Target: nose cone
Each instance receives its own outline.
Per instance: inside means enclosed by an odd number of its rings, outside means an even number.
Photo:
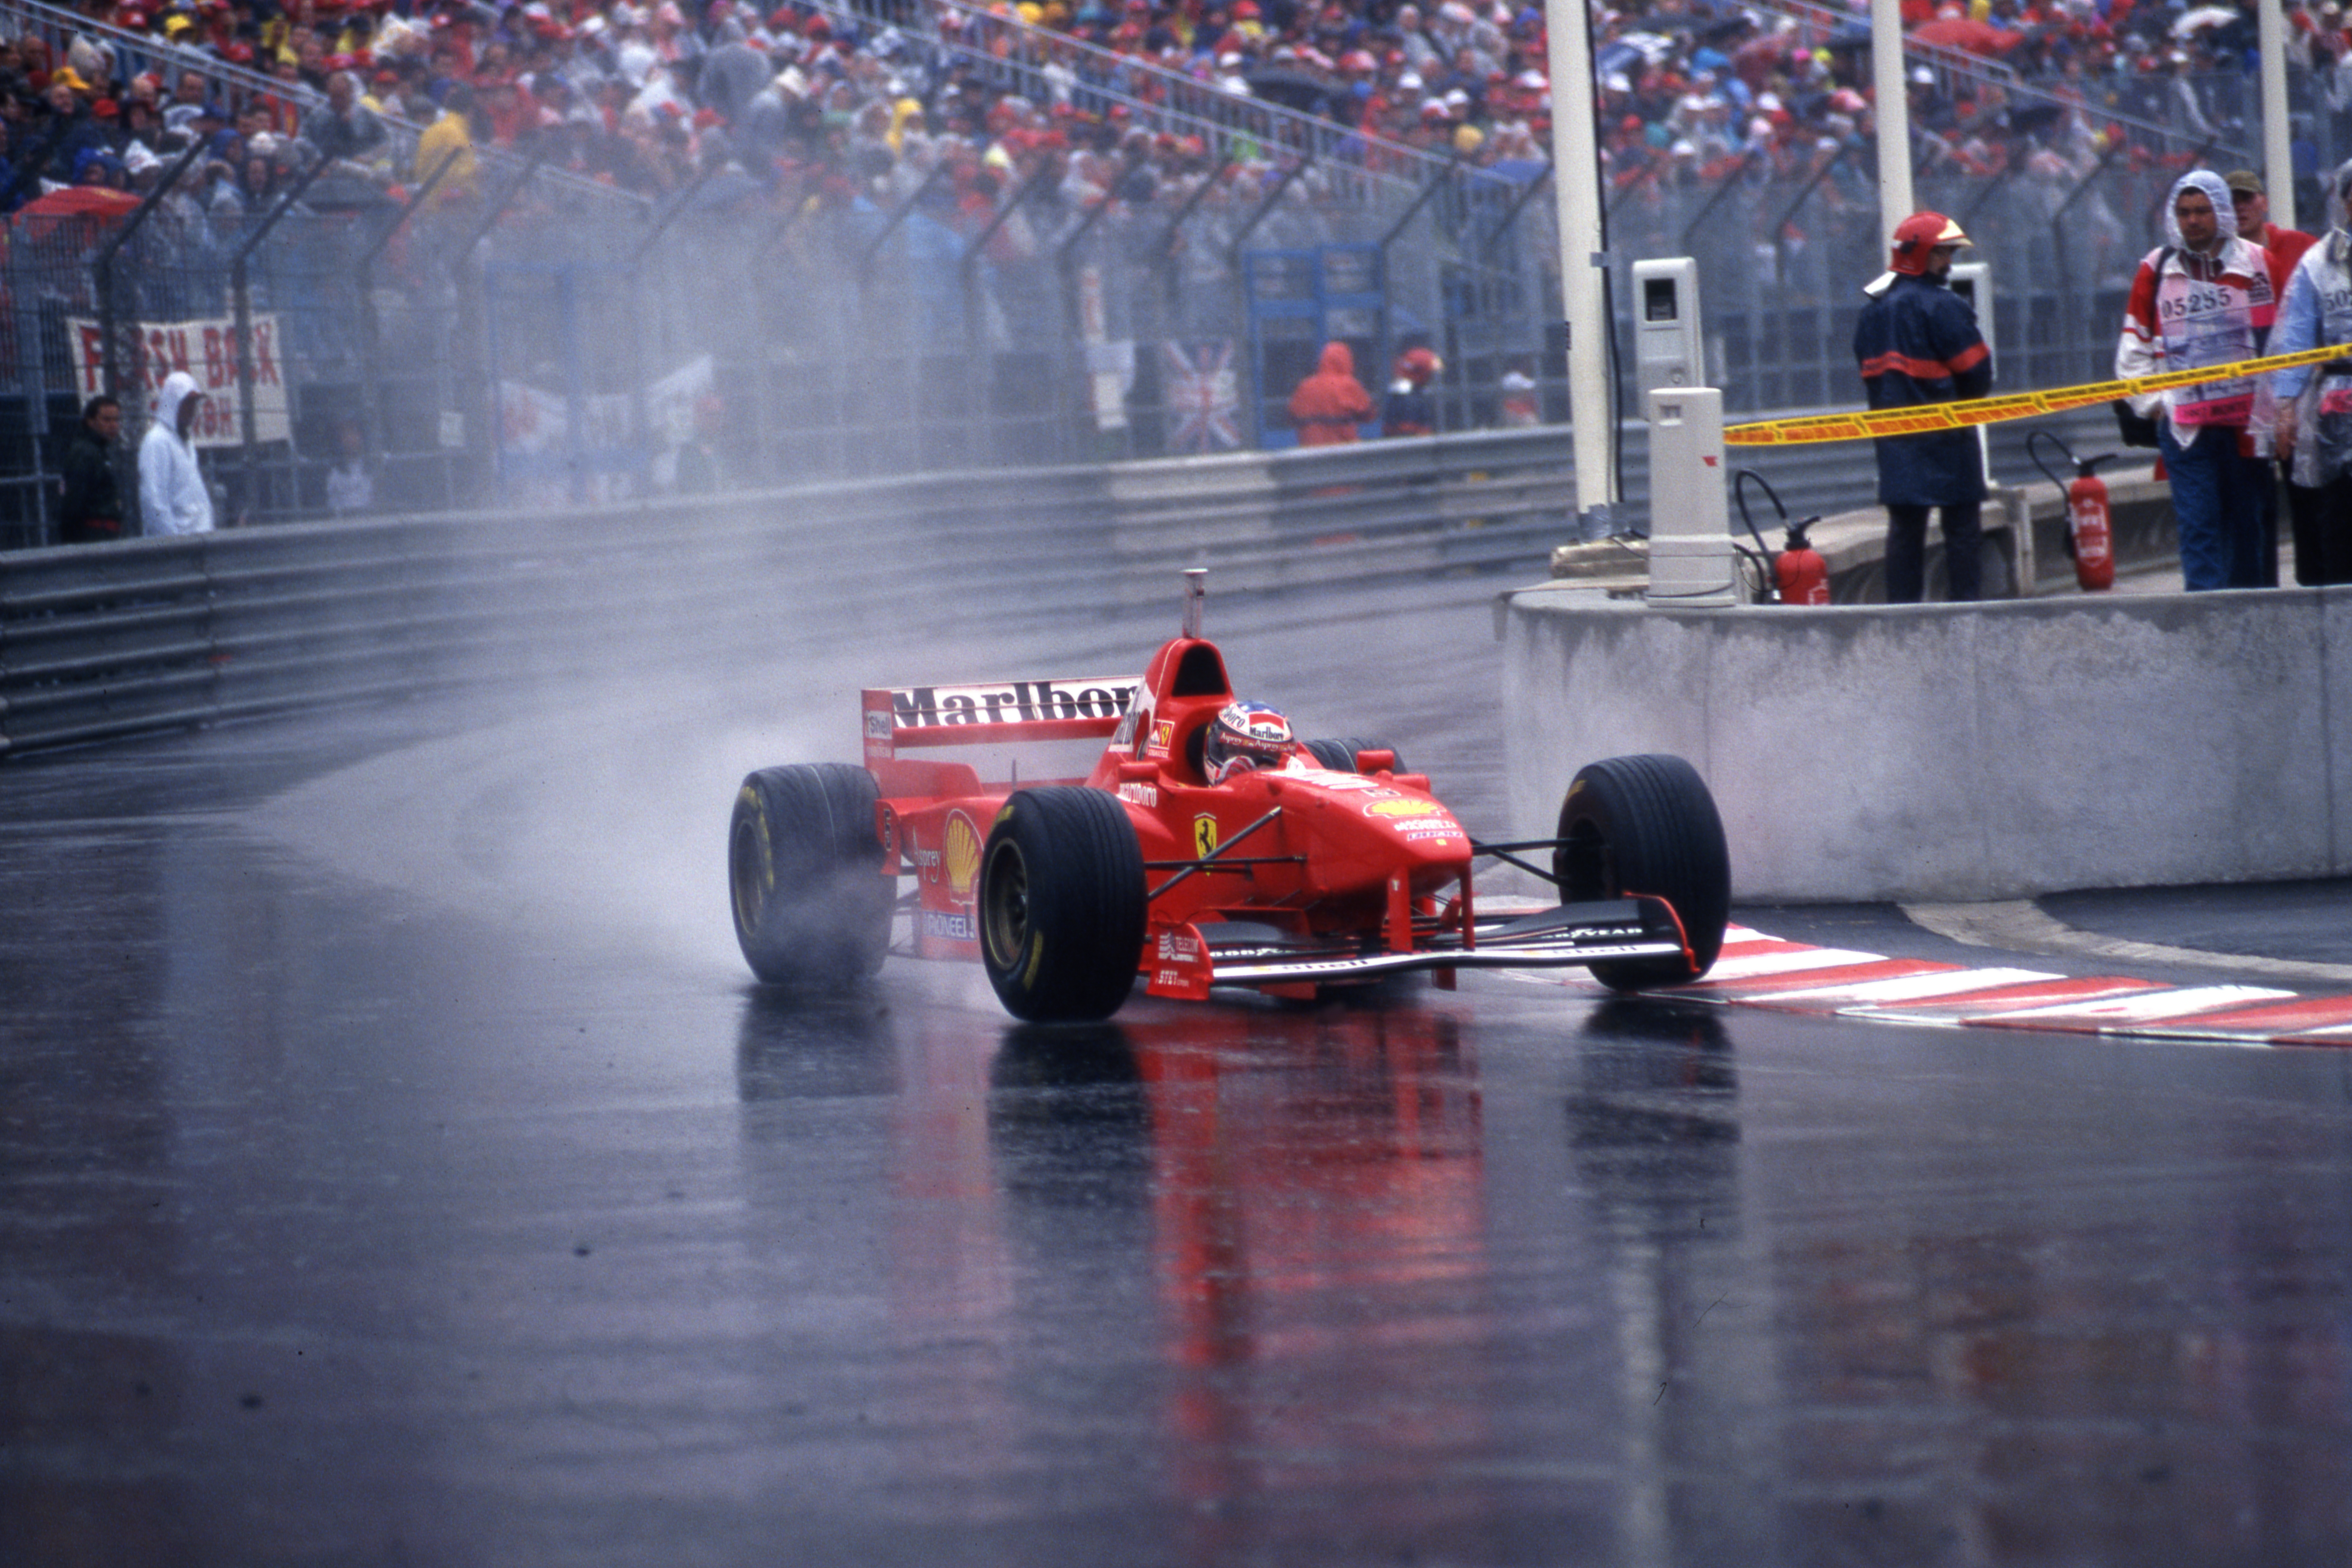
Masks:
[[[1468,837],[1445,806],[1425,796],[1398,792],[1386,798],[1369,799],[1360,807],[1361,815],[1395,842],[1416,853],[1468,854]]]
[[[1414,892],[1428,892],[1461,875],[1471,858],[1470,837],[1444,806],[1427,797],[1411,793],[1365,801],[1359,809],[1367,828],[1381,841],[1381,855],[1392,868],[1406,868]]]

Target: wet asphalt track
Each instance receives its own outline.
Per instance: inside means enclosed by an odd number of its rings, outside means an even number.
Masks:
[[[756,991],[733,951],[723,897],[723,824],[735,777],[765,762],[853,754],[854,687],[899,674],[1034,674],[1134,662],[1167,629],[1149,615],[911,669],[898,646],[701,692],[540,691],[522,713],[457,702],[370,710],[143,742],[0,768],[0,1563],[2342,1563],[2352,1552],[2352,1057],[1847,1024],[1660,1001],[1607,1002],[1477,974],[1451,995],[1410,982],[1342,1005],[1133,1004],[1114,1027],[1066,1033],[1012,1027],[975,973],[895,962],[869,991],[816,1005]],[[1320,731],[1392,737],[1481,825],[1502,799],[1488,613],[1475,584],[1435,611],[1354,597],[1211,616],[1238,680]],[[2186,946],[2243,942],[2347,963],[2339,887],[2076,900],[2064,918]],[[1784,935],[1991,963],[1881,909],[1743,912]],[[1365,616],[1416,654],[1402,670],[1367,662]]]

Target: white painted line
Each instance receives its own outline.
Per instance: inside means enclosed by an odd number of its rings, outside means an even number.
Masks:
[[[1748,957],[1719,958],[1701,984],[1740,980],[1884,961],[1884,955],[1833,949],[1801,948],[1797,950],[1762,953]]]
[[[2284,1028],[2272,1031],[2272,1037],[2289,1036],[2297,1038],[2326,1037],[2340,1037],[2352,1038],[2352,1024],[2337,1025],[2306,1028]]]
[[[2295,993],[2255,986],[2211,985],[2134,994],[2090,1003],[2064,1003],[2039,1007],[1968,1015],[1968,1022],[1974,1024],[2073,1019],[2087,1022],[2153,1022],[2238,1006],[2254,1002],[2292,997]]]
[[[1999,968],[1981,970],[1963,970],[1901,976],[1819,988],[1746,994],[1743,1000],[1808,1000],[1860,1003],[1913,1002],[1933,998],[1948,998],[2007,985],[2063,978],[2049,972]]]

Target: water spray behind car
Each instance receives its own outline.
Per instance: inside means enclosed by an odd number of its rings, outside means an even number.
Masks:
[[[1822,520],[1818,514],[1790,523],[1785,506],[1769,482],[1756,470],[1744,468],[1736,472],[1734,492],[1743,520],[1758,547],[1752,552],[1734,541],[1734,548],[1757,569],[1760,602],[1799,605],[1826,605],[1831,603],[1826,562],[1809,543],[1808,530]],[[1766,542],[1748,510],[1745,487],[1750,479],[1762,488],[1773,504],[1785,533],[1783,549],[1776,553]]]
[[[2074,562],[2079,587],[2087,593],[2111,590],[2115,577],[2111,513],[2107,487],[2095,472],[2097,467],[2122,455],[2104,453],[2078,458],[2064,440],[2050,430],[2036,428],[2026,437],[2028,457],[2065,499],[2067,528],[2064,538],[2068,556]],[[2075,477],[2071,484],[2061,479],[2042,460],[2035,443],[2043,439],[2054,444],[2074,469]]]

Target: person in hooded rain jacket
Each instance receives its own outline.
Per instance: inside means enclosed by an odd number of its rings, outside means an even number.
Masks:
[[[1289,400],[1288,408],[1302,447],[1356,442],[1360,437],[1359,426],[1372,419],[1373,407],[1370,395],[1356,378],[1351,350],[1344,343],[1333,342],[1322,348],[1318,371],[1302,380]]]
[[[1853,347],[1872,410],[1892,409],[1982,397],[1991,391],[1991,360],[1972,309],[1948,287],[1956,249],[1970,243],[1957,223],[1938,213],[1923,211],[1903,220],[1892,237],[1890,269],[1864,289],[1870,300],[1858,321]],[[1874,443],[1879,479],[1878,496],[1889,517],[1884,564],[1887,603],[1917,603],[1924,597],[1926,531],[1930,510],[1940,510],[1950,599],[1973,602],[1981,595],[1981,508],[1987,493],[1980,447],[1973,428],[1877,438]]]
[[[2129,292],[2114,374],[2123,380],[2184,369],[2224,369],[2214,380],[2132,397],[2134,411],[2157,422],[2158,445],[2169,478],[2185,585],[2189,591],[2263,586],[2263,504],[2261,487],[2272,482],[2268,461],[2274,406],[2269,376],[2231,376],[2223,367],[2258,356],[2274,319],[2276,300],[2264,252],[2237,236],[2235,209],[2222,176],[2196,170],[2177,180],[2168,197],[2168,242],[2141,262]]]
[[[2288,281],[2268,352],[2284,355],[2329,343],[2346,345],[2345,360],[2275,371],[2271,377],[2275,402],[2275,446],[2289,466],[2295,580],[2301,585],[2352,584],[2352,160],[2335,171],[2330,185],[2332,225],[2326,236],[2304,252]]]
[[[143,531],[151,536],[209,532],[215,526],[211,498],[190,437],[203,396],[190,373],[176,370],[168,376],[153,404],[153,421],[142,442],[139,456],[140,495]]]

